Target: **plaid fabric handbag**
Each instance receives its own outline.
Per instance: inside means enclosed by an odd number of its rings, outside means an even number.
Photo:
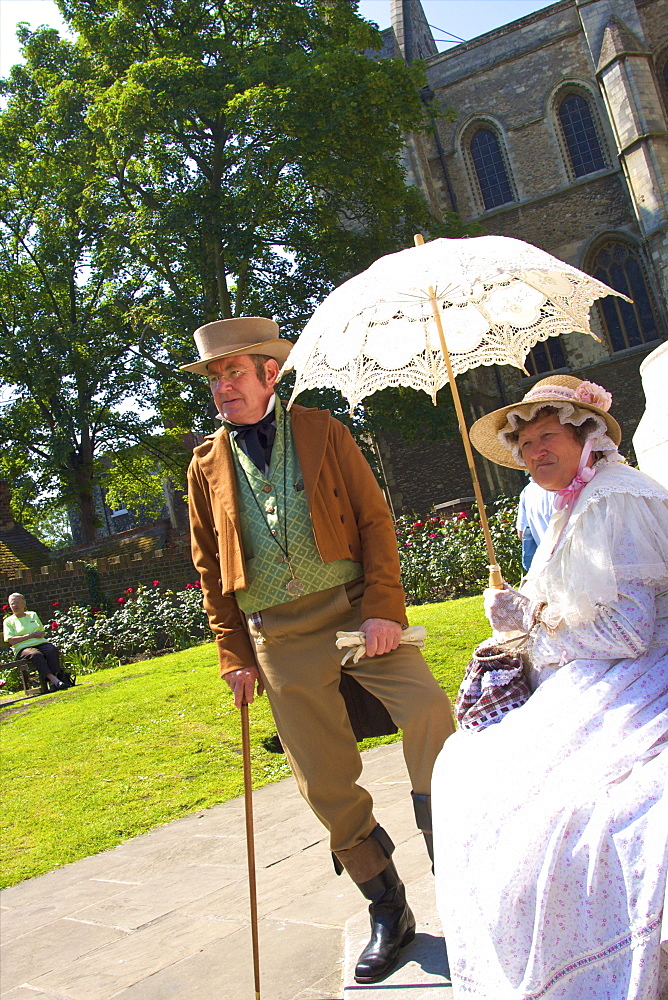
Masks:
[[[510,711],[524,704],[532,694],[525,676],[521,653],[490,642],[481,644],[476,648],[468,665],[455,702],[455,713],[460,729],[479,730],[498,722]]]

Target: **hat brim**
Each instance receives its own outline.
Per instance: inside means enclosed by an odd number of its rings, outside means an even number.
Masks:
[[[197,373],[205,376],[209,374],[208,366],[215,361],[228,357],[244,355],[264,354],[274,359],[281,365],[285,363],[294,345],[289,341],[282,338],[277,338],[272,340],[257,343],[252,345],[244,344],[235,345],[226,351],[206,359],[190,364],[180,366],[179,370]]]
[[[559,406],[559,402],[571,402],[567,400],[557,401],[552,397],[536,397],[525,403],[521,401],[498,409],[478,419],[471,427],[469,433],[472,444],[483,456],[498,465],[526,472],[526,467],[517,463],[509,449],[500,441],[498,434],[507,424],[507,414],[522,407],[528,408],[543,405]],[[609,436],[618,447],[623,436],[618,422],[607,412],[596,406],[573,400],[573,405],[598,415],[605,421]]]

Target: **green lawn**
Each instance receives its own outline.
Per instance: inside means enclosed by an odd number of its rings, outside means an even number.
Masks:
[[[2,726],[2,841],[0,855],[3,885],[10,885],[111,847],[131,837],[196,810],[218,804],[243,792],[239,718],[226,687],[218,677],[214,645],[206,644],[186,651],[119,667],[85,677],[70,691],[35,699],[0,710]],[[472,647],[488,633],[479,597],[408,609],[411,624],[425,624],[429,633],[426,655],[434,674],[453,699]],[[261,741],[275,731],[266,698],[261,698],[250,709],[253,777],[255,788],[289,774],[284,756],[265,751]],[[398,738],[365,741],[364,747]]]

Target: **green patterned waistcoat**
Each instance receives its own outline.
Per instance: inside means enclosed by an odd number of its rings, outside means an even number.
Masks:
[[[290,416],[283,409],[277,396],[276,401],[276,435],[272,450],[270,466],[266,477],[231,438],[237,480],[242,539],[249,587],[234,592],[239,607],[246,615],[295,599],[285,590],[291,576],[284,554],[286,549],[296,578],[304,585],[305,595],[337,586],[363,576],[362,564],[346,559],[324,563],[317,550],[300,469],[292,435]],[[270,533],[270,529],[277,533],[274,538]]]

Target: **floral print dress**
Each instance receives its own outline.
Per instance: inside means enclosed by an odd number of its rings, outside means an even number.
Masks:
[[[454,997],[481,1000],[655,1000],[668,986],[666,881],[668,862],[668,562],[665,558],[668,529],[668,493],[639,474],[627,469],[601,473],[585,490],[554,553],[550,577],[544,551],[539,584],[529,578],[522,589],[550,599],[550,585],[562,618],[533,635],[531,652],[534,692],[527,703],[481,733],[460,731],[448,740],[437,761],[432,782],[437,900],[449,956]],[[618,568],[613,599],[604,604],[594,600],[598,566],[568,576],[585,549],[602,565],[608,555]],[[636,545],[637,518],[650,536]],[[578,621],[578,607],[593,606],[589,620]],[[571,547],[572,553],[560,568],[557,560]],[[608,538],[591,539],[608,525]]]

